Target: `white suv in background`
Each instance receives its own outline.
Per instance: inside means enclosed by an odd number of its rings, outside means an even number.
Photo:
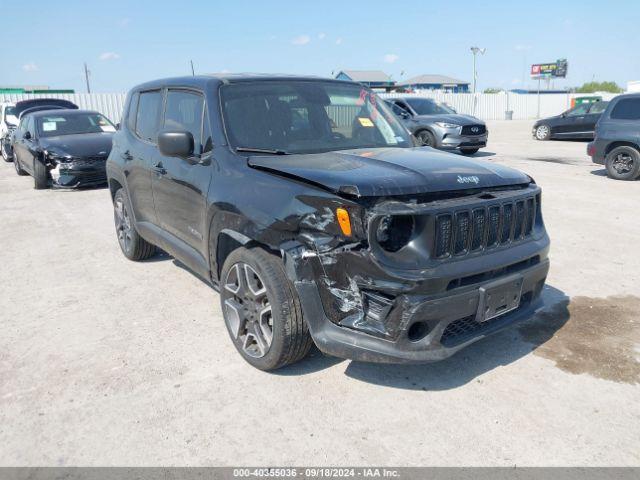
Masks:
[[[15,114],[14,110],[15,104],[6,102],[4,103],[0,103],[0,151],[3,159],[8,162],[12,160],[13,156],[12,150],[10,142],[10,137],[13,131],[16,127],[18,123],[18,119]]]

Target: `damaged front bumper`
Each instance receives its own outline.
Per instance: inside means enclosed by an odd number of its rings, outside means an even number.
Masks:
[[[53,187],[64,188],[70,188],[96,186],[103,185],[107,182],[106,169],[104,163],[100,166],[84,167],[72,164],[59,163],[53,167],[48,168]]]
[[[320,238],[309,239],[304,243],[293,242],[282,249],[287,274],[296,288],[307,324],[318,349],[330,355],[362,361],[396,363],[428,362],[444,359],[473,342],[508,325],[531,316],[539,306],[539,299],[549,268],[548,254],[549,242],[539,211],[539,189],[532,187],[521,192],[496,193],[485,211],[490,213],[495,204],[504,211],[506,205],[512,205],[515,213],[522,204],[527,212],[531,204],[533,224],[529,230],[524,219],[521,231],[515,226],[505,232],[504,243],[459,254],[455,252],[435,259],[433,230],[452,208],[458,217],[463,207],[471,212],[482,210],[483,198],[436,202],[424,207],[389,206],[378,210],[369,220],[369,232],[377,225],[376,215],[385,215],[397,208],[395,213],[406,213],[406,208],[424,219],[427,242],[413,241],[407,252],[400,250],[388,255],[383,254],[372,238],[360,244],[347,244],[334,248],[324,247]],[[413,253],[422,254],[427,258],[420,266],[410,267]],[[473,238],[468,238],[469,251],[473,246]]]

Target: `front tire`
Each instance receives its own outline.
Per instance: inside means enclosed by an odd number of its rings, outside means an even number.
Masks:
[[[220,293],[221,307],[229,335],[240,355],[252,366],[265,371],[274,370],[303,359],[308,353],[313,342],[307,326],[303,319],[299,298],[292,284],[286,276],[282,260],[260,248],[238,248],[229,255],[224,263],[221,274]]]
[[[463,148],[465,149],[461,149],[461,153],[465,155],[472,155],[478,152],[479,150],[479,148]]]
[[[119,189],[114,196],[114,220],[119,244],[124,255],[129,259],[133,261],[139,261],[147,259],[156,253],[156,247],[142,238],[135,229],[133,222],[133,218],[130,211],[128,196],[123,189]]]
[[[34,189],[39,190],[46,189],[48,186],[48,173],[45,165],[36,159],[34,162]]]
[[[415,136],[421,146],[435,147],[436,144],[435,137],[430,131],[426,130],[421,130],[415,134]]]
[[[11,162],[13,159],[13,155],[10,155],[7,149],[6,141],[4,139],[0,139],[0,148],[2,157],[5,162]]]
[[[542,141],[546,141],[550,139],[551,133],[551,128],[547,125],[543,124],[536,127],[535,134],[535,138],[538,140]]]
[[[629,146],[620,146],[608,153],[605,159],[605,164],[608,176],[612,179],[630,181],[640,176],[640,152],[634,148]]]
[[[29,174],[22,168],[22,167],[18,159],[17,155],[14,155],[14,159],[13,164],[14,162],[14,167],[18,176],[25,176]]]

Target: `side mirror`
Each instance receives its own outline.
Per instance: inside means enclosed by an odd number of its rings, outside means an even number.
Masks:
[[[30,132],[28,131],[26,131],[23,136],[24,139],[28,140],[32,138],[32,136]]]
[[[404,119],[409,119],[411,116],[412,115],[408,112],[404,110],[403,109],[400,113],[400,116]]]
[[[192,133],[185,131],[164,131],[158,134],[158,146],[159,150],[163,155],[172,157],[187,158],[194,154],[194,139]]]
[[[118,121],[115,126],[116,130],[120,130],[121,126],[121,125]]]

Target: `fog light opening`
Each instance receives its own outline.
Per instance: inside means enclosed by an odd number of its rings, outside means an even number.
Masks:
[[[413,342],[419,341],[426,337],[429,332],[429,329],[427,323],[423,321],[419,321],[413,323],[408,330],[407,335],[409,340]]]

